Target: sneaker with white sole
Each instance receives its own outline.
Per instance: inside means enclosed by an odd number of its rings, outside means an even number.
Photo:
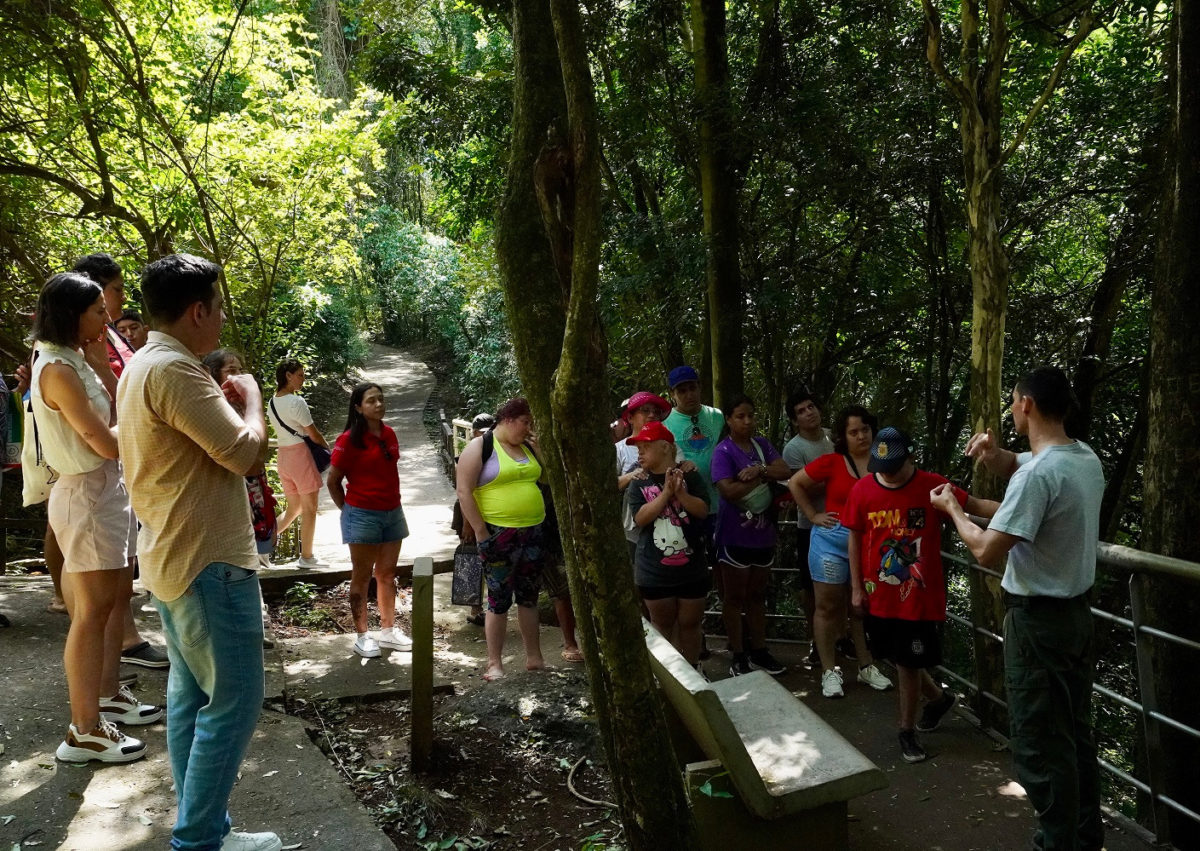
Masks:
[[[898,736],[902,757],[907,763],[915,763],[923,761],[927,759],[928,755],[913,730],[901,730]]]
[[[281,851],[283,844],[277,835],[269,832],[253,833],[230,831],[223,839],[219,851]]]
[[[106,720],[127,725],[144,725],[153,723],[161,719],[164,713],[162,708],[154,705],[140,703],[127,687],[122,686],[116,695],[111,698],[100,699],[100,705],[101,717]]]
[[[378,643],[381,648],[403,651],[410,651],[413,646],[412,640],[403,631],[398,628],[394,628],[381,629],[379,635]]]
[[[308,558],[301,556],[303,557],[298,558],[296,564],[298,568],[308,568],[329,567],[328,563],[321,562],[317,557]]]
[[[821,680],[822,695],[826,698],[840,698],[844,697],[844,693],[842,685],[843,681],[842,673],[835,669],[830,669],[823,672]]]
[[[782,674],[786,671],[786,667],[780,662],[765,648],[751,649],[748,653],[750,669],[764,671],[770,675],[777,676]]]
[[[356,639],[353,648],[354,652],[360,656],[366,658],[375,658],[381,655],[380,645],[376,640],[367,636]]]
[[[876,665],[872,664],[860,669],[857,678],[858,682],[867,685],[876,690],[885,691],[892,688],[893,684],[886,676],[881,673]]]
[[[153,646],[147,641],[143,641],[133,646],[122,650],[120,661],[126,664],[131,664],[149,668],[168,668],[170,664],[169,658],[166,652]]]
[[[97,727],[88,733],[80,733],[73,724],[69,725],[66,738],[56,749],[57,760],[70,763],[85,763],[93,760],[108,763],[129,763],[145,756],[146,748],[144,742],[124,734],[111,722],[101,718]]]

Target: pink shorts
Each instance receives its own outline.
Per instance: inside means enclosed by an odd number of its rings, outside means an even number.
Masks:
[[[61,476],[52,488],[48,503],[48,519],[64,557],[64,571],[69,573],[126,568],[131,522],[131,511],[119,464],[107,459],[100,467],[87,473]]]
[[[282,487],[285,494],[307,494],[319,491],[323,485],[322,477],[318,472],[306,443],[287,446],[280,446],[277,451],[277,465]]]

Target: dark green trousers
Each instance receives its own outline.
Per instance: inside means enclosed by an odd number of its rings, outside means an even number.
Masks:
[[[1093,733],[1091,700],[1095,663],[1092,617],[1086,596],[1066,599],[1006,596],[1007,610],[1004,623],[1005,678],[1010,718],[1010,744],[1019,780],[1036,812],[1040,826],[1034,838],[1034,847],[1051,851],[1071,851],[1102,848],[1104,833],[1100,810],[1100,783],[1097,750]]]

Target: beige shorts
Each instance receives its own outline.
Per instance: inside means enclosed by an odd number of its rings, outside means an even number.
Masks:
[[[64,557],[64,571],[69,573],[126,568],[131,525],[131,509],[118,462],[108,460],[95,470],[82,474],[61,476],[52,488],[48,503],[48,518]]]
[[[317,470],[310,451],[305,443],[286,446],[280,446],[277,451],[277,465],[282,487],[285,494],[304,494],[318,492],[323,485],[322,477]]]

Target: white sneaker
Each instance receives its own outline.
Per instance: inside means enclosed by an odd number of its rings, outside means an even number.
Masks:
[[[163,717],[163,709],[157,706],[140,703],[127,686],[121,686],[118,692],[114,697],[101,699],[99,703],[102,718],[109,721],[130,725],[144,725],[154,723]]]
[[[892,682],[884,675],[879,670],[876,665],[873,664],[860,669],[857,678],[858,682],[867,685],[876,690],[885,691],[893,687]]]
[[[834,669],[830,669],[823,672],[821,680],[822,695],[826,698],[840,698],[844,697],[844,693],[842,685],[843,678],[839,670]]]
[[[83,763],[93,760],[108,763],[125,763],[134,761],[144,756],[147,749],[143,741],[124,735],[112,722],[101,718],[97,727],[89,733],[80,733],[73,724],[69,725],[67,737],[57,748],[56,756],[59,761],[72,763]]]
[[[296,563],[298,568],[308,568],[329,567],[327,563],[322,562],[315,557],[309,558],[301,557],[298,558]]]
[[[365,636],[361,638],[357,638],[353,647],[355,653],[364,658],[375,658],[381,656],[380,645],[376,640],[368,636]]]
[[[277,835],[269,832],[253,833],[230,831],[223,839],[219,851],[282,851],[282,843]]]
[[[394,627],[380,630],[378,642],[379,647],[384,648],[402,651],[411,651],[413,644],[412,640],[400,629]]]

